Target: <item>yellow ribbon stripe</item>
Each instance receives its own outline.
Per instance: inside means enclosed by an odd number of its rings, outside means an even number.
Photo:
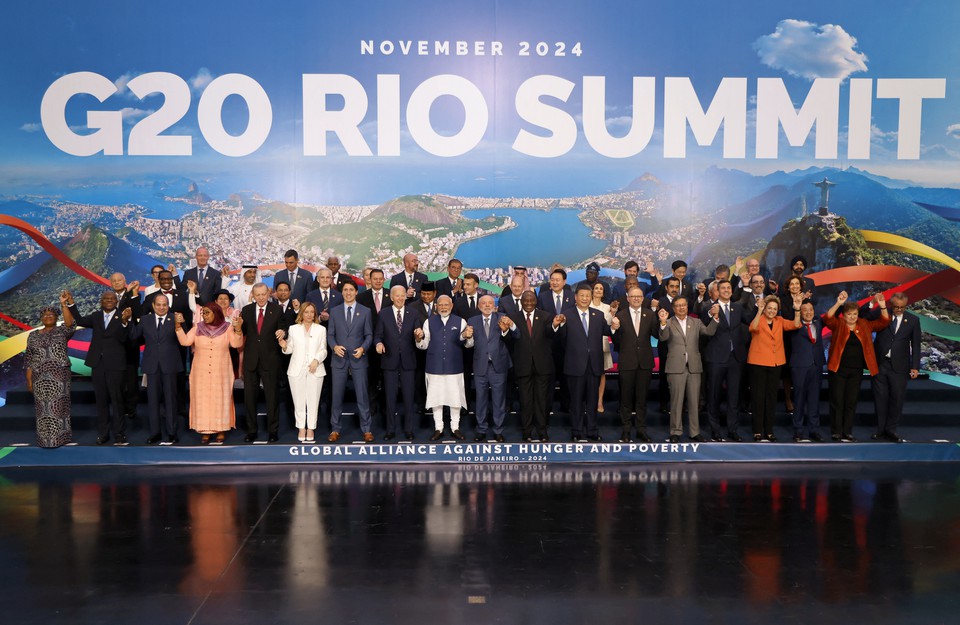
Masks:
[[[960,262],[929,246],[907,238],[893,234],[878,231],[866,230],[859,230],[870,247],[912,254],[936,261],[954,269],[960,271]]]

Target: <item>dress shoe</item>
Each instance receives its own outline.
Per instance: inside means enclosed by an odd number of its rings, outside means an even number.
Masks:
[[[836,434],[832,434],[834,435],[831,435],[831,440],[835,442],[841,442],[841,436]]]
[[[115,443],[113,444],[120,446],[124,446],[128,444],[128,442],[127,438],[125,434],[120,434],[117,438]]]
[[[889,440],[894,443],[902,443],[905,441],[896,433],[889,433],[888,431],[887,435],[888,439]]]
[[[505,439],[503,435],[501,434],[497,434],[494,440],[498,443],[504,443]]]
[[[367,432],[363,433],[363,439],[365,443],[370,443],[374,442],[375,438],[372,432]]]
[[[430,438],[430,441],[436,441],[440,440],[443,436],[443,432],[440,430],[435,430],[433,434]]]
[[[602,440],[602,436],[598,433],[593,435],[588,435],[587,438],[590,442],[601,442]]]
[[[455,430],[453,430],[452,434],[453,438],[460,441],[465,440],[465,437],[459,429]]]
[[[540,433],[539,438],[540,442],[549,442],[549,438],[548,434],[545,432],[541,434]]]
[[[110,437],[109,435],[105,435],[103,436],[99,436],[96,440],[96,444],[99,445],[103,445],[110,441]]]
[[[525,443],[532,443],[533,439],[531,435],[530,434],[526,434],[522,436],[522,441]]]
[[[162,438],[160,434],[154,434],[147,439],[146,442],[147,445],[154,445],[160,442]]]
[[[756,433],[755,435],[754,433],[754,442],[760,442],[763,440],[763,436],[760,434]]]
[[[414,436],[413,432],[406,431],[408,432],[404,432],[404,436],[406,439],[411,441],[414,440]]]
[[[810,436],[810,440],[814,442],[822,442],[823,440],[822,435],[818,432],[811,432]]]
[[[621,443],[629,443],[631,442],[630,433],[627,431],[623,431],[620,436],[619,441]]]
[[[776,442],[777,440],[775,436],[776,435],[770,434],[766,436],[766,440],[769,442]]]
[[[734,442],[742,442],[743,438],[735,431],[728,431],[727,440]]]
[[[882,441],[887,439],[887,437],[885,433],[877,431],[870,435],[871,440],[878,441]]]
[[[680,439],[679,435],[670,435],[668,441],[669,443],[674,444],[679,443]]]
[[[486,434],[478,434],[480,433],[476,434],[474,438],[474,442],[484,442],[488,439]]]
[[[396,434],[392,433],[388,433],[383,436],[383,440],[386,441],[390,441],[394,439]]]
[[[175,444],[179,442],[179,437],[176,435],[172,435],[168,437],[168,442],[171,444]]]
[[[268,443],[274,443],[279,441],[279,437],[278,433],[274,432],[275,433],[270,433],[268,436]]]
[[[705,442],[705,440],[703,436],[699,434],[697,435],[689,438],[691,439],[689,440],[700,443]]]
[[[803,441],[803,437],[799,434],[795,434],[793,437],[793,442],[796,443],[800,443]]]
[[[335,431],[330,433],[327,440],[332,443],[336,443],[341,437],[340,433]]]
[[[844,442],[856,442],[856,439],[851,435],[849,434],[841,436],[841,441]]]
[[[248,443],[252,443],[256,441],[257,439],[257,434],[255,433],[249,433],[244,437],[244,441]]]
[[[651,443],[652,439],[646,433],[642,431],[637,432],[636,440],[645,443]]]
[[[718,431],[712,431],[711,434],[711,441],[716,442],[722,442],[722,437]]]

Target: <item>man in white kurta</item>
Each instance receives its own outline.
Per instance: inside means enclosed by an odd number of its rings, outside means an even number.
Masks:
[[[423,327],[415,331],[416,347],[427,351],[425,372],[427,393],[426,406],[432,408],[435,425],[435,431],[430,440],[438,440],[442,437],[444,428],[443,417],[443,407],[448,406],[450,410],[452,436],[459,441],[465,439],[459,428],[461,406],[466,406],[463,360],[463,343],[472,338],[473,329],[469,327],[463,319],[451,313],[453,306],[452,298],[442,294],[436,301],[437,314],[430,317],[423,323]]]

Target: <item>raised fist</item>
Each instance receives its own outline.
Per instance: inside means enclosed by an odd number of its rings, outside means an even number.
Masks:
[[[183,324],[185,320],[183,314],[179,312],[178,312],[174,314],[174,319],[176,324]]]
[[[127,288],[129,292],[137,293],[140,287],[140,283],[137,279],[129,284]]]
[[[197,284],[196,282],[192,280],[188,280],[187,283],[188,291],[192,294],[196,294]]]
[[[718,317],[720,309],[719,304],[714,303],[711,307],[709,311],[709,316],[714,317],[714,318]]]
[[[661,323],[664,325],[669,318],[669,314],[667,310],[665,309],[660,309],[658,312],[658,317]]]
[[[124,324],[130,320],[132,316],[132,309],[128,307],[122,311],[121,315],[121,319]]]
[[[837,299],[837,304],[841,304],[841,305],[847,301],[848,297],[849,297],[847,292],[846,291],[842,291],[838,294]]]

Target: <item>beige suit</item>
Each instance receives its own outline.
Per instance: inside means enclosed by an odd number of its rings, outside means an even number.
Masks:
[[[699,418],[698,409],[701,379],[703,371],[700,349],[700,339],[704,336],[713,336],[719,324],[712,323],[707,327],[698,319],[686,316],[686,332],[684,332],[678,319],[674,316],[667,320],[666,326],[659,329],[659,340],[668,344],[668,355],[664,368],[669,383],[671,404],[670,423],[670,434],[678,436],[683,434],[682,414],[684,399],[688,397],[689,437],[699,436]]]

